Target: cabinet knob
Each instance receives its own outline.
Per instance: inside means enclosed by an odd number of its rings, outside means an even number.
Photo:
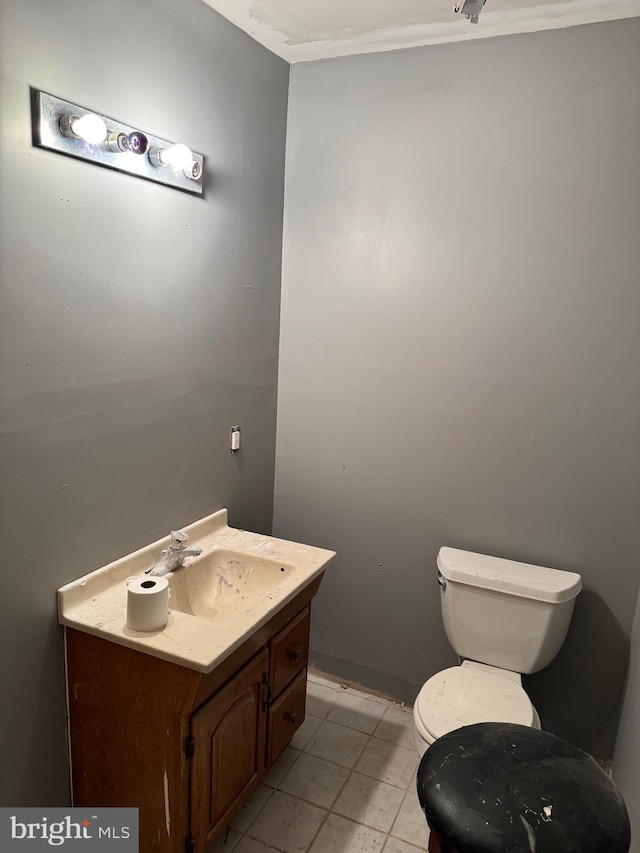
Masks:
[[[301,651],[298,649],[294,649],[291,654],[291,656],[293,661],[297,661],[300,659],[301,655]]]
[[[298,713],[296,712],[292,712],[287,715],[287,719],[293,724],[297,721],[298,717]]]

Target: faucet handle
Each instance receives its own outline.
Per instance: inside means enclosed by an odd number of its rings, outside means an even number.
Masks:
[[[183,531],[171,531],[171,545],[175,550],[183,548],[188,539],[188,535]]]

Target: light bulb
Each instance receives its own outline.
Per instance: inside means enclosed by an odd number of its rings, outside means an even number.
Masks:
[[[71,131],[74,135],[83,139],[91,144],[99,144],[107,137],[107,127],[103,119],[94,114],[88,113],[81,117],[72,117],[69,121],[69,126]]]
[[[193,155],[189,147],[180,143],[172,146],[166,149],[161,149],[159,153],[159,160],[162,165],[169,165],[184,170],[190,169],[193,161]]]
[[[148,144],[148,140],[146,136],[139,131],[135,131],[128,134],[121,132],[113,131],[108,134],[107,141],[108,150],[118,153],[128,152],[141,155],[147,152]]]

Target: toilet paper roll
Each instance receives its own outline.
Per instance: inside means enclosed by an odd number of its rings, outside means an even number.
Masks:
[[[165,626],[168,620],[168,580],[164,577],[135,577],[127,579],[127,626],[133,630],[147,632],[160,630]]]

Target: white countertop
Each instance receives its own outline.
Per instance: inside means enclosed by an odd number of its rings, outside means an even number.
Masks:
[[[189,537],[188,546],[200,546],[203,550],[203,556],[189,559],[180,572],[189,572],[189,561],[203,559],[216,548],[239,552],[247,562],[253,557],[272,560],[294,567],[295,571],[287,572],[275,589],[257,594],[244,611],[223,619],[208,618],[172,609],[170,603],[168,623],[161,631],[147,633],[130,630],[126,623],[127,601],[127,577],[140,576],[158,560],[170,541],[168,536],[62,587],[58,591],[59,623],[204,673],[211,671],[319,575],[336,552],[228,527],[227,510],[223,509],[184,528]]]

